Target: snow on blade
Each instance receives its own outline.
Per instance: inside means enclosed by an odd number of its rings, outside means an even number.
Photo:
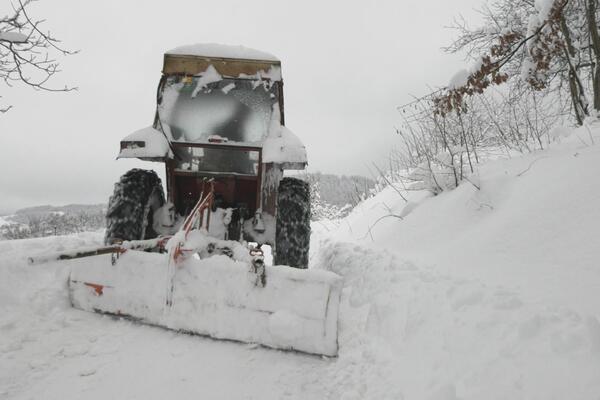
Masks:
[[[120,257],[116,265],[111,265],[110,257],[100,256],[94,258],[68,261],[71,267],[70,286],[72,303],[75,307],[88,311],[98,310],[109,313],[127,315],[151,324],[167,327],[171,329],[219,338],[259,344],[274,348],[298,350],[303,352],[333,356],[337,355],[337,323],[338,305],[341,288],[341,278],[329,271],[317,270],[301,270],[284,266],[266,266],[267,283],[265,287],[254,286],[248,263],[233,260],[226,256],[219,255],[200,260],[190,258],[175,274],[172,306],[166,308],[164,286],[166,279],[168,256],[161,254],[130,251]]]
[[[187,45],[177,47],[166,52],[166,54],[181,55],[198,56],[224,58],[231,58],[257,60],[272,61],[279,61],[279,59],[270,53],[245,47],[240,45],[228,45],[213,43],[208,43],[202,44]]]

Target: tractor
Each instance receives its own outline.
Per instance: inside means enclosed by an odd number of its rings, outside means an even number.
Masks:
[[[97,312],[182,332],[328,356],[337,356],[337,323],[343,278],[330,271],[308,267],[310,228],[310,203],[308,183],[292,177],[284,177],[284,170],[302,170],[307,164],[306,150],[299,139],[284,126],[283,85],[280,62],[271,55],[247,48],[215,45],[195,45],[176,48],[166,53],[157,92],[155,117],[152,125],[128,135],[121,142],[118,158],[136,158],[165,164],[166,199],[160,177],[153,170],[133,169],[124,174],[116,184],[108,205],[105,247],[80,249],[28,259],[30,263],[55,262],[61,260],[70,264],[68,287],[71,306],[86,311]],[[274,265],[266,265],[262,245],[271,245]]]
[[[165,54],[162,74],[157,88],[156,109],[153,125],[130,134],[121,141],[118,158],[132,158],[165,163],[166,200],[160,178],[151,170],[134,169],[124,174],[116,185],[108,204],[106,239],[107,244],[123,241],[150,239],[163,234],[173,234],[182,218],[188,215],[201,196],[210,186],[214,192],[207,228],[210,235],[220,239],[253,242],[259,247],[265,244],[271,246],[275,264],[307,268],[310,233],[310,201],[308,184],[300,179],[284,176],[284,170],[303,170],[307,164],[306,150],[297,136],[284,126],[283,84],[280,61],[269,54],[245,48],[216,45],[195,45],[176,48]]]

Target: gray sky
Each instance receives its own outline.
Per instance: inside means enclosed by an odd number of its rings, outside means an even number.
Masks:
[[[444,54],[439,48],[450,43],[453,33],[445,28],[458,13],[477,22],[475,9],[484,0],[374,1],[288,1],[264,0],[242,1],[142,1],[108,0],[99,1],[41,0],[30,7],[31,16],[46,19],[45,27],[62,40],[65,48],[82,50],[80,54],[62,60],[62,73],[53,80],[56,87],[66,84],[80,87],[76,93],[45,93],[18,86],[10,89],[0,85],[1,104],[12,104],[15,108],[0,117],[0,213],[31,205],[106,202],[118,177],[131,167],[153,168],[162,174],[162,164],[130,160],[115,160],[120,139],[135,130],[152,124],[155,106],[155,91],[160,75],[163,51],[180,45],[201,42],[240,44],[273,53],[281,59],[285,87],[286,123],[307,145],[311,171],[368,175],[372,161],[383,163],[391,148],[399,143],[393,127],[399,121],[395,107],[410,100],[410,94],[424,94],[429,86],[443,86],[464,63],[459,57]],[[2,4],[0,14],[8,13]]]

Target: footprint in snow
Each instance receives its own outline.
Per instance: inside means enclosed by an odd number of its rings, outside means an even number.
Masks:
[[[85,377],[90,376],[96,374],[97,371],[94,369],[83,369],[85,370],[81,370],[78,375],[81,377]]]
[[[514,310],[519,308],[523,306],[523,303],[519,298],[513,297],[497,303],[496,302],[495,308],[501,310]]]
[[[460,296],[452,303],[452,307],[455,311],[461,309],[479,304],[483,301],[484,297],[484,293],[481,291],[474,291],[461,296]]]
[[[74,345],[74,346],[63,348],[60,353],[65,357],[71,357],[80,356],[88,354],[90,350],[90,346],[88,345]]]
[[[49,363],[47,360],[31,360],[28,364],[30,368],[34,370],[46,367],[50,364]]]

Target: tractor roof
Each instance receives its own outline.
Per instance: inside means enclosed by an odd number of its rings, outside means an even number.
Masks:
[[[167,75],[196,75],[204,73],[211,64],[221,76],[233,78],[247,78],[263,74],[275,68],[279,70],[281,64],[279,60],[271,54],[242,46],[235,46],[210,43],[208,44],[197,44],[178,47],[166,52],[164,56],[163,73]]]

